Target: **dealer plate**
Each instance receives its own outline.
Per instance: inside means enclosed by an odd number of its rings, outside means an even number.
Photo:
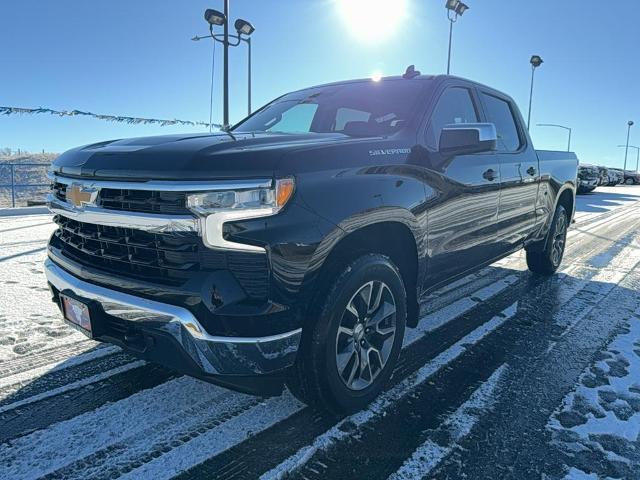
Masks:
[[[85,304],[75,299],[62,294],[60,295],[64,317],[66,321],[86,335],[91,338],[93,336],[90,311],[89,307]]]

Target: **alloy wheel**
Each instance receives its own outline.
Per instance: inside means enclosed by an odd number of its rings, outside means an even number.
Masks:
[[[554,266],[558,266],[562,259],[564,251],[566,240],[567,226],[567,222],[566,215],[562,214],[557,218],[553,240],[551,258]]]
[[[350,390],[359,391],[363,390],[370,386],[384,369],[393,348],[396,331],[396,301],[390,289],[383,281],[370,281],[359,288],[349,301],[342,316],[340,324],[338,328],[336,342],[336,362],[338,373],[342,381]]]

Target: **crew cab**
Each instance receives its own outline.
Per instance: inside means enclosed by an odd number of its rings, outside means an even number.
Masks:
[[[107,141],[70,150],[56,160],[51,170],[52,190],[48,202],[58,228],[49,240],[46,270],[49,286],[66,322],[95,340],[115,344],[136,356],[210,382],[252,394],[276,395],[285,383],[302,401],[337,411],[351,411],[367,404],[384,388],[400,355],[405,329],[418,326],[420,300],[425,294],[523,248],[531,272],[551,276],[561,263],[574,210],[578,161],[574,153],[535,151],[516,104],[509,96],[489,87],[458,77],[421,75],[410,68],[404,76],[341,82],[304,89],[278,98],[227,131],[211,134],[179,135]]]

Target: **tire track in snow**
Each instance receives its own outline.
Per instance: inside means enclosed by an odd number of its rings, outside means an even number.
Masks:
[[[126,443],[126,439],[135,437],[141,444],[132,444],[130,448],[140,448],[140,453],[147,451],[152,444],[146,442],[143,432],[147,432],[151,441],[163,434],[163,428],[153,429],[158,425],[169,429],[172,418],[177,429],[184,421],[196,424],[203,419],[195,413],[199,407],[207,410],[211,415],[256,402],[255,398],[245,395],[231,393],[224,389],[186,377],[181,377],[129,396],[117,402],[106,404],[96,410],[82,414],[4,444],[0,445],[0,478],[37,478],[67,467],[112,445]],[[183,412],[192,413],[190,419]]]
[[[409,397],[437,374],[450,369],[451,364],[465,355],[473,345],[478,344],[502,326],[517,313],[517,303],[504,311],[460,340],[408,377],[376,399],[368,408],[345,418],[329,430],[317,437],[312,444],[301,449],[294,455],[288,458],[273,469],[263,474],[259,480],[279,480],[293,476],[328,478],[339,478],[331,474],[327,474],[326,470],[331,462],[324,459],[316,461],[316,457],[329,450],[338,450],[337,445],[345,446],[341,451],[349,456],[353,454],[354,442],[366,447],[361,437],[375,430],[375,424],[389,415],[389,408]],[[360,468],[360,466],[346,460],[345,468]],[[332,459],[344,464],[344,459],[336,459],[340,452],[334,452]],[[389,438],[385,433],[383,441],[388,448]],[[466,357],[471,357],[474,362],[478,359],[470,353]],[[355,472],[355,474],[367,478],[367,474]],[[408,421],[415,421],[410,417]],[[318,471],[318,466],[323,471]],[[400,440],[394,436],[394,440]]]
[[[84,358],[82,362],[71,365],[65,365],[65,368],[56,368],[42,367],[30,371],[28,376],[19,374],[0,379],[0,408],[9,403],[29,398],[55,388],[59,388],[109,370],[123,366],[137,360],[124,352],[115,352],[110,354],[95,356],[91,358]]]
[[[255,409],[262,401],[258,398],[239,395],[227,395],[221,391],[217,397],[203,401],[185,410],[180,411],[149,427],[98,450],[66,467],[51,473],[43,478],[48,479],[63,478],[67,480],[91,478],[117,478],[135,471],[134,477],[158,478],[157,475],[142,474],[135,470],[159,458],[164,465],[166,458],[162,458],[174,449],[191,442],[215,428],[221,428],[225,423],[230,422],[243,414]]]
[[[139,359],[138,361],[128,363],[112,369],[71,383],[67,383],[56,388],[48,389],[37,394],[23,399],[10,399],[10,403],[0,406],[0,414],[14,409],[21,408],[27,405],[42,401],[48,398],[64,394],[71,391],[97,383],[109,378],[130,370],[139,368],[147,364]]]
[[[0,443],[15,439],[37,430],[49,428],[57,423],[74,418],[91,411],[107,403],[121,401],[142,390],[150,389],[164,383],[179,375],[160,366],[148,364],[108,377],[101,381],[26,405],[21,408],[10,410],[0,414]],[[139,419],[142,423],[145,419]]]
[[[72,361],[67,365],[73,365],[82,358],[90,359],[95,357],[88,356],[83,358],[83,354],[89,355],[95,353],[90,350],[106,350],[100,354],[107,354],[121,350],[116,347],[98,344],[88,339],[69,344],[66,344],[55,348],[39,350],[28,355],[3,362],[0,366],[0,379],[38,368],[46,366],[50,368],[57,367],[64,367],[64,362]]]
[[[433,431],[428,432],[426,441],[416,449],[409,459],[403,464],[401,468],[390,476],[388,480],[408,480],[426,477],[438,464],[454,450],[460,441],[468,435],[477,423],[481,415],[491,408],[495,403],[495,397],[499,381],[508,365],[503,364],[483,383],[472,394],[470,398],[466,401],[452,414],[447,417],[438,428]]]

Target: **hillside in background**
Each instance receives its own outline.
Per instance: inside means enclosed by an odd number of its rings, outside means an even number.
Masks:
[[[0,189],[0,208],[12,207],[12,190],[10,186],[12,182],[12,171],[15,185],[30,185],[15,187],[15,207],[21,207],[44,202],[45,196],[49,189],[46,174],[47,166],[59,155],[52,153],[39,153],[35,154],[25,153],[8,155],[0,153]]]

